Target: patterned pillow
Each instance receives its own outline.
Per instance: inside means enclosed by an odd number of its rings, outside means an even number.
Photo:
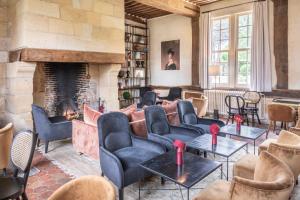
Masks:
[[[133,104],[125,108],[121,109],[120,108],[120,112],[124,113],[129,119],[130,121],[131,119],[130,120],[131,116],[131,113],[135,112],[137,109],[137,104]]]
[[[177,110],[177,102],[179,101],[175,100],[177,101],[163,101],[162,106],[164,109],[167,115],[168,120],[170,124],[171,125],[175,126],[179,126],[180,124],[180,122]]]
[[[85,123],[90,125],[98,127],[97,126],[97,122],[98,118],[103,114],[89,107],[88,105],[84,104],[83,117]]]
[[[138,136],[142,137],[147,138],[147,131],[145,119],[145,115],[144,110],[140,110],[142,111],[135,111],[131,113],[131,122],[130,122],[132,129],[133,133]]]

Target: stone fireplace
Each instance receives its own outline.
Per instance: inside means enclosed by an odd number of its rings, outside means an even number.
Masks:
[[[105,0],[15,0],[11,0],[0,3],[5,23],[0,24],[0,31],[4,30],[6,34],[0,34],[0,41],[6,41],[5,50],[1,55],[0,61],[2,64],[0,70],[3,74],[0,78],[0,121],[12,121],[17,130],[32,129],[31,104],[35,103],[43,107],[52,115],[59,115],[68,107],[80,110],[82,103],[87,102],[96,103],[100,98],[106,101],[107,110],[115,110],[119,109],[118,98],[117,76],[124,59],[125,44],[124,39],[124,0],[109,1]]]

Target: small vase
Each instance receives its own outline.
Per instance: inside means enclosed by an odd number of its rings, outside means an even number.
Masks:
[[[212,145],[216,145],[217,143],[217,134],[212,134]]]
[[[238,122],[236,125],[236,130],[239,134],[240,133],[241,127],[241,123]]]

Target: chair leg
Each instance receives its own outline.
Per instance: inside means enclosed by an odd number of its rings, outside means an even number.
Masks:
[[[261,123],[258,113],[256,112],[255,114],[257,118],[259,124],[261,124]]]
[[[37,139],[37,147],[41,146],[40,145],[40,139]]]
[[[121,189],[119,189],[119,200],[123,200],[124,199],[123,188]]]
[[[45,154],[48,153],[48,149],[49,141],[46,141],[45,144]]]
[[[232,124],[234,123],[234,116],[235,115],[231,116]]]
[[[3,176],[6,176],[7,174],[6,168],[3,168]]]
[[[230,119],[230,115],[229,115],[226,121],[226,126],[228,124]]]
[[[165,184],[165,180],[162,176],[161,178],[161,185],[164,185]]]
[[[25,192],[22,194],[22,200],[28,200],[28,198]]]
[[[101,171],[101,176],[104,177],[104,173],[102,172]]]

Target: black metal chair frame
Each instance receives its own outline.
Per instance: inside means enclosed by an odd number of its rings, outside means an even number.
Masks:
[[[227,95],[225,98],[225,103],[228,108],[228,117],[226,121],[226,123],[227,125],[230,119],[232,120],[232,123],[234,123],[234,116],[237,114],[241,115],[244,119],[245,122],[245,118],[248,126],[249,126],[249,121],[247,111],[245,109],[245,101],[243,97],[238,95]],[[231,103],[231,98],[236,98],[237,106],[237,108],[233,108]],[[240,104],[240,99],[242,103],[242,105],[240,105]],[[237,112],[234,112],[235,111]]]
[[[261,123],[258,113],[258,109],[259,111],[258,107],[257,107],[261,99],[261,96],[259,92],[253,91],[248,91],[243,94],[243,98],[245,99],[245,95],[250,92],[254,92],[258,94],[259,95],[259,99],[255,102],[251,102],[251,103],[246,102],[245,107],[246,112],[252,116],[252,125],[254,125],[255,121],[255,115],[257,118],[257,120],[260,125]]]

